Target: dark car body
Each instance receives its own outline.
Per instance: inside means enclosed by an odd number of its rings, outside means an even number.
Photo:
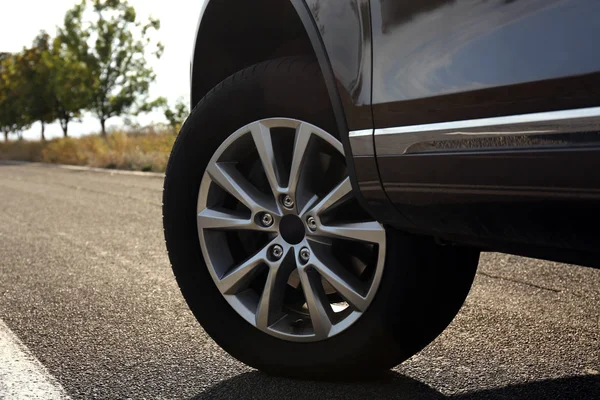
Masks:
[[[231,0],[208,0],[198,30],[192,68],[192,105],[197,104],[207,91],[230,74],[262,60],[286,55],[313,54],[318,58],[329,92],[348,162],[353,188],[362,205],[378,220],[412,233],[435,236],[442,243],[467,245],[485,249],[599,267],[600,257],[598,223],[600,208],[600,53],[595,40],[600,36],[600,2],[591,0],[259,0],[251,2]]]

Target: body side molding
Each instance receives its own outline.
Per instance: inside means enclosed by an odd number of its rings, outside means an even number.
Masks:
[[[353,156],[355,157],[368,156],[375,156],[373,135],[374,133],[374,129],[366,129],[364,130],[353,131],[349,132],[349,138]]]
[[[580,109],[547,112],[479,119],[388,128],[375,130],[375,143],[377,156],[412,154],[439,151],[480,151],[503,148],[529,149],[537,147],[571,145],[576,141],[583,145],[591,143],[600,145],[600,106]],[[351,134],[351,140],[359,149],[360,136],[356,138]]]

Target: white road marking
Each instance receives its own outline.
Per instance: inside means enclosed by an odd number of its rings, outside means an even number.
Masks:
[[[64,389],[56,380],[8,327],[4,322],[0,320],[0,399],[7,400],[35,399],[54,400],[70,399]]]

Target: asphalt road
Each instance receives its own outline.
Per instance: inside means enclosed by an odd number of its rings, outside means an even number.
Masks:
[[[500,254],[484,254],[476,280],[465,306],[450,327],[430,346],[379,381],[358,383],[320,383],[271,378],[244,366],[225,353],[204,333],[185,305],[171,273],[163,241],[160,210],[162,178],[78,171],[34,165],[0,165],[0,318],[72,398],[198,399],[415,399],[600,398],[600,271]]]

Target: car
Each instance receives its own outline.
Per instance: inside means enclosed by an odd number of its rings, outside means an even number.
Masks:
[[[408,359],[433,341],[455,317],[469,293],[482,251],[494,251],[593,267],[599,266],[600,156],[600,56],[594,38],[600,36],[600,2],[593,0],[434,0],[412,1],[374,0],[209,0],[204,3],[196,39],[191,72],[191,113],[178,136],[167,167],[163,203],[164,234],[173,272],[189,307],[205,331],[233,357],[268,374],[306,379],[355,379],[376,376]]]

